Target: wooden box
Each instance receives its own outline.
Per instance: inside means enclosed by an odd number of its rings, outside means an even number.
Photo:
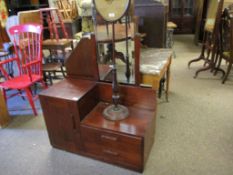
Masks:
[[[105,119],[102,114],[104,108],[111,103],[112,97],[112,86],[108,83],[98,82],[89,80],[75,79],[70,78],[64,80],[41,93],[40,98],[46,124],[51,144],[57,148],[87,156],[124,167],[138,171],[143,171],[145,164],[154,141],[156,104],[156,92],[151,89],[122,85],[120,86],[121,102],[124,105],[128,107],[130,114],[127,119],[120,121],[113,122]]]

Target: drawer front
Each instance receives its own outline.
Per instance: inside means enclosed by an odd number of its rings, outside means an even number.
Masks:
[[[122,165],[136,167],[138,168],[142,166],[143,154],[142,139],[138,137],[134,137],[126,135],[118,134],[105,131],[103,131],[91,128],[85,126],[81,126],[81,132],[82,138],[84,141],[84,148],[88,154],[94,155],[95,156],[100,157],[106,161],[112,162],[115,163]]]

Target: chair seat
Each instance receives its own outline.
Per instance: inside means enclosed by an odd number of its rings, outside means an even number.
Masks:
[[[61,63],[45,63],[47,64],[43,64],[42,69],[43,71],[47,72],[60,70],[62,65]]]
[[[31,81],[29,76],[27,75],[23,75],[21,76],[15,77],[12,79],[6,81],[0,84],[0,87],[4,88],[13,89],[22,89],[28,87],[34,83],[38,81],[42,80],[41,76],[37,75],[32,75],[32,81]]]
[[[50,45],[55,46],[53,45],[60,46],[64,46],[69,44],[74,41],[71,39],[59,39],[58,41],[55,39],[47,39],[42,42],[43,47],[46,46],[52,46]]]
[[[231,57],[230,56],[230,52],[223,52],[223,56],[227,58]]]
[[[171,56],[172,52],[172,50],[170,49],[149,49],[143,52],[142,51],[141,57],[140,72],[143,74],[159,75],[161,71],[162,69],[163,71],[164,66],[168,64],[170,56]]]

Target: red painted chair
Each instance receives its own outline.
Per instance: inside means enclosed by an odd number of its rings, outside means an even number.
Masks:
[[[23,25],[14,26],[9,29],[10,34],[14,39],[14,43],[15,57],[4,61],[0,61],[0,69],[5,78],[4,82],[0,84],[0,87],[3,88],[4,95],[6,100],[11,97],[16,95],[20,95],[22,91],[25,91],[28,100],[32,108],[34,115],[38,115],[35,107],[34,100],[38,96],[33,96],[32,92],[31,87],[37,83],[41,83],[43,88],[47,87],[46,86],[43,80],[42,69],[42,40],[41,42],[42,36],[42,25],[26,24]],[[5,68],[5,65],[10,63],[14,61],[14,65],[19,69],[14,71],[18,75],[10,76]],[[19,93],[6,97],[5,90],[17,90]]]

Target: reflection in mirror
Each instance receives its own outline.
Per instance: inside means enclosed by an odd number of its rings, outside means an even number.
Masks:
[[[127,17],[125,16],[121,19],[115,23],[115,49],[113,52],[112,45],[112,24],[105,21],[101,17],[93,8],[94,28],[96,29],[94,30],[96,38],[97,46],[97,55],[99,70],[100,80],[103,81],[108,81],[108,82],[112,81],[112,55],[114,51],[116,60],[117,72],[117,76],[118,82],[123,83],[135,84],[134,71],[134,43],[133,39],[135,31],[135,22],[134,24],[133,19],[130,15]]]

